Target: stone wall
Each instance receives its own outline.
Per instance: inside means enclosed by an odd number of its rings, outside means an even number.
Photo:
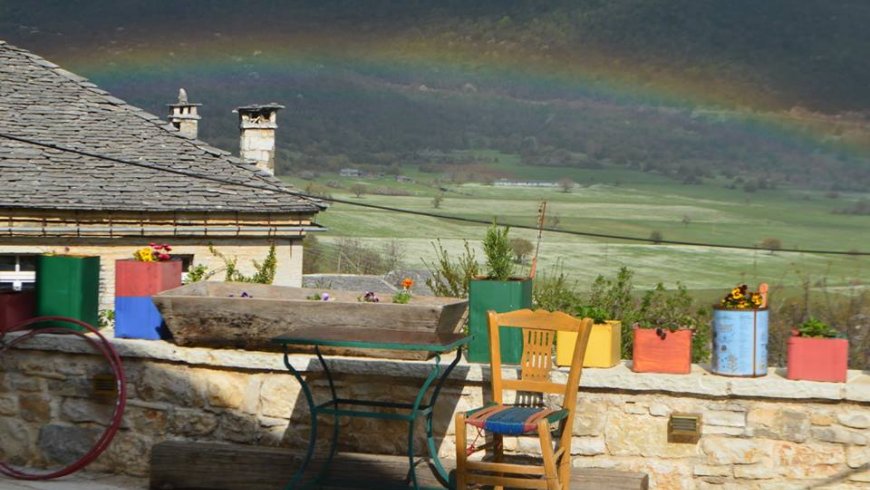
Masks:
[[[765,378],[741,379],[713,376],[697,365],[690,376],[635,374],[623,365],[610,369],[587,369],[584,373],[571,453],[574,465],[648,472],[653,489],[706,489],[867,488],[870,481],[870,375],[853,371],[847,384],[786,381],[775,369]],[[122,429],[106,452],[89,468],[140,476],[148,473],[148,452],[155,443],[166,440],[225,441],[266,446],[306,447],[309,430],[308,410],[295,379],[284,370],[281,354],[177,347],[164,341],[112,340],[123,357],[130,391]],[[49,455],[60,460],[81,445],[110,418],[111,406],[92,399],[90,377],[108,369],[82,340],[42,335],[0,356],[0,457],[18,463],[41,466]],[[430,366],[426,362],[332,358],[339,394],[395,400],[411,400]],[[461,362],[442,393],[435,425],[441,456],[454,458],[452,414],[478,406],[488,394],[486,368]],[[406,423],[369,420],[342,420],[340,450],[393,454],[405,454]],[[666,430],[669,415],[675,412],[702,414],[702,439],[696,444],[667,443]],[[317,399],[323,400],[328,386],[314,357],[298,353],[289,359],[295,368],[307,371]],[[532,447],[527,439],[506,440],[507,449],[524,453]],[[322,417],[320,427],[330,430],[330,418]],[[422,431],[418,433],[416,448],[424,448]]]

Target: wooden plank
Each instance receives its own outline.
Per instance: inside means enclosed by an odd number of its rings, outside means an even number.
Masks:
[[[272,490],[284,488],[294,470],[301,462],[303,454],[299,451],[275,448],[201,442],[167,441],[154,446],[151,453],[150,488],[154,490]],[[386,490],[407,488],[406,481],[408,462],[406,457],[345,453],[339,453],[333,463],[332,472],[323,488],[332,489],[375,488]],[[648,490],[648,478],[646,474],[602,469],[573,468],[571,490],[595,490],[604,488],[615,490]],[[418,460],[417,475],[421,486],[440,486],[427,462]],[[445,468],[452,469],[455,465],[453,460],[445,460]],[[324,461],[321,455],[314,462]]]

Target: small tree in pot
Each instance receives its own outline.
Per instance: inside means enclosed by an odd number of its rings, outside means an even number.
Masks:
[[[474,338],[469,346],[468,353],[468,361],[485,363],[490,361],[488,326],[486,312],[492,310],[500,313],[525,308],[530,308],[532,304],[532,282],[530,278],[513,278],[514,270],[513,254],[509,237],[509,227],[500,227],[494,222],[487,230],[482,244],[486,260],[485,264],[487,276],[474,278],[469,284],[469,331]],[[512,364],[520,363],[522,353],[522,330],[514,328],[503,328],[500,338],[502,362]]]

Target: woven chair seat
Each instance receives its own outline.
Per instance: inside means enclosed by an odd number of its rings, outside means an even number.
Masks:
[[[505,435],[519,435],[537,431],[537,424],[541,419],[545,419],[551,424],[563,419],[568,416],[568,411],[563,409],[549,409],[541,407],[529,407],[498,404],[492,404],[467,412],[466,424],[471,425],[490,432]]]

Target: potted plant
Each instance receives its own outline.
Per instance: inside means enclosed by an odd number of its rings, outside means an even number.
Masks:
[[[121,338],[134,338],[154,340],[168,337],[168,333],[163,324],[163,320],[152,300],[152,296],[163,291],[176,288],[181,286],[182,265],[180,260],[173,260],[170,255],[171,249],[169,245],[152,243],[134,252],[133,259],[118,259],[115,264],[115,336]]]
[[[34,316],[60,316],[74,318],[93,326],[98,326],[99,319],[100,256],[83,256],[68,254],[45,254],[37,256],[36,265],[36,311]],[[67,322],[40,322],[38,327],[52,327],[56,326],[71,327]]]
[[[615,366],[620,361],[621,341],[621,322],[617,320],[608,320],[608,314],[603,308],[588,305],[574,308],[573,315],[582,318],[590,318],[594,321],[583,362],[583,367],[608,368]],[[558,331],[556,341],[556,364],[560,366],[569,366],[572,360],[577,333]]]
[[[811,317],[792,332],[787,344],[787,379],[832,382],[845,382],[847,374],[849,345],[847,340],[838,331],[827,324]]]
[[[633,327],[633,347],[632,370],[636,372],[649,372],[679,374],[688,374],[691,370],[691,351],[693,330],[681,325],[658,326],[654,328],[635,323]]]
[[[7,331],[24,321],[33,317],[35,306],[35,296],[33,291],[22,291],[0,290],[0,333]]]
[[[711,367],[713,373],[728,376],[759,377],[767,374],[768,313],[767,304],[767,284],[761,284],[756,292],[750,291],[745,284],[732,289],[714,308],[713,317],[713,351]]]
[[[525,308],[530,308],[532,304],[532,280],[527,277],[521,278],[513,277],[514,270],[513,253],[508,236],[509,227],[500,227],[494,222],[487,230],[483,243],[487,276],[471,279],[469,286],[469,332],[474,337],[468,348],[468,360],[474,362],[489,363],[490,357],[487,311],[505,312]],[[502,328],[500,338],[502,362],[515,365],[521,361],[523,341],[521,329],[511,328]]]

